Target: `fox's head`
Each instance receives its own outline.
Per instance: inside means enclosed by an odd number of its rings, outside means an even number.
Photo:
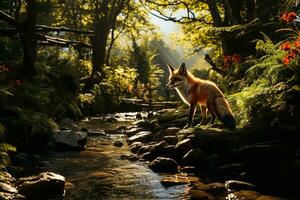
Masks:
[[[185,87],[187,84],[187,76],[188,74],[185,63],[183,63],[178,67],[180,68],[176,69],[170,65],[168,65],[169,73],[170,71],[169,81],[166,86],[167,88],[172,89],[176,88],[176,87],[180,88],[181,87]]]

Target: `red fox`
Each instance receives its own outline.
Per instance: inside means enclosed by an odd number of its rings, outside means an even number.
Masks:
[[[222,121],[224,125],[230,129],[234,129],[236,127],[236,123],[229,105],[223,94],[216,84],[210,81],[197,78],[187,71],[185,64],[186,63],[182,63],[178,70],[168,64],[169,72],[170,72],[169,81],[166,87],[170,89],[175,89],[183,101],[190,106],[188,121],[185,127],[186,128],[191,126],[196,109],[196,105],[199,104],[201,109],[202,119],[199,125],[205,123],[207,113],[207,109],[209,111],[212,117],[210,123],[214,123],[216,116]]]

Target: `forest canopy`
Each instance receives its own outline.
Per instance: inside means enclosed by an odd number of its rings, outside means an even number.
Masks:
[[[168,78],[167,64],[177,65],[184,61],[193,73],[200,77],[216,82],[228,96],[235,112],[240,126],[248,125],[263,116],[255,116],[257,109],[267,109],[272,115],[268,120],[272,122],[281,115],[273,115],[280,111],[285,112],[288,108],[287,98],[300,88],[296,87],[299,74],[299,54],[298,8],[294,1],[276,0],[212,0],[166,1],[138,0],[134,1],[124,0],[81,1],[59,0],[5,0],[0,3],[0,95],[2,117],[0,122],[4,125],[12,143],[17,143],[13,138],[17,131],[11,128],[14,124],[6,116],[16,116],[27,123],[41,123],[41,127],[53,127],[54,121],[69,117],[79,119],[84,116],[117,111],[126,111],[124,100],[137,99],[147,103],[166,100],[178,100],[173,93],[164,88]],[[169,36],[173,44],[180,46],[185,53],[179,53],[165,41],[151,17],[175,23],[179,28],[173,36]],[[49,134],[47,130],[42,137],[46,139]],[[263,98],[269,101],[262,102]]]

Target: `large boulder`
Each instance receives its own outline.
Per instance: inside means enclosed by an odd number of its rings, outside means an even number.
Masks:
[[[128,143],[130,144],[134,142],[140,142],[145,143],[150,142],[150,141],[152,137],[152,132],[148,131],[142,131],[140,132],[139,132],[133,136],[129,137],[128,139]]]
[[[193,145],[192,146],[192,141],[189,139],[185,139],[185,140],[178,142],[175,147],[176,152],[178,156],[178,157],[182,158],[186,153],[192,149]]]
[[[49,199],[47,198],[62,196],[64,193],[65,178],[61,175],[50,172],[43,172],[36,176],[27,177],[21,178],[16,182],[16,187],[20,194],[25,195],[27,199]]]
[[[197,148],[195,149],[193,149],[188,152],[183,156],[183,160],[182,161],[184,165],[193,166],[199,167],[204,165],[205,160],[205,156],[201,150]]]
[[[54,135],[55,139],[55,145],[58,151],[59,150],[83,150],[86,144],[87,140],[87,134],[86,132],[74,131],[70,130],[66,130],[64,131],[60,131]]]
[[[176,161],[170,158],[160,157],[158,157],[150,163],[149,166],[154,172],[159,172],[172,173],[176,173],[178,170],[178,165]]]

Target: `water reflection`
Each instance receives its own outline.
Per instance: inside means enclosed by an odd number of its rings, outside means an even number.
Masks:
[[[103,135],[105,136],[89,137],[87,150],[80,152],[70,152],[56,153],[48,160],[46,170],[55,172],[61,174],[66,177],[67,182],[66,187],[66,194],[64,199],[71,199],[73,200],[80,199],[94,200],[101,199],[182,199],[186,198],[184,194],[187,190],[188,185],[181,185],[165,188],[160,182],[162,176],[151,171],[145,163],[137,162],[132,162],[125,159],[120,159],[121,155],[128,154],[129,150],[125,141],[125,137],[121,134]],[[125,144],[121,147],[116,147],[111,144],[117,140],[121,141]]]

